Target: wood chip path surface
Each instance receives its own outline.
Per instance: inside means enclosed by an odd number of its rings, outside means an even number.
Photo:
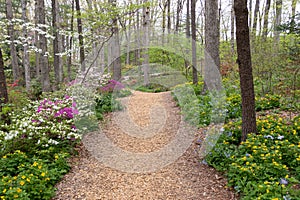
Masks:
[[[195,132],[194,140],[185,152],[180,157],[170,164],[154,171],[134,173],[119,170],[104,163],[100,162],[97,158],[97,148],[101,151],[99,140],[97,133],[92,133],[85,135],[83,144],[80,149],[79,156],[74,157],[70,160],[72,167],[71,171],[56,185],[57,191],[54,200],[70,200],[68,199],[85,200],[200,200],[204,199],[219,200],[225,200],[238,199],[233,191],[226,188],[226,180],[212,168],[199,162],[197,139],[205,137],[202,130]],[[176,135],[181,118],[179,109],[176,105],[169,92],[159,93],[146,93],[134,91],[131,96],[124,99],[127,101],[126,108],[128,116],[140,130],[147,130],[144,128],[161,123],[158,128],[154,126],[154,128],[157,133],[146,138],[132,136],[119,127],[119,121],[117,123],[113,114],[108,115],[109,119],[106,124],[101,130],[107,137],[111,141],[117,146],[125,151],[137,153],[150,153],[162,148],[170,142]],[[157,104],[158,111],[154,112],[150,109]],[[120,114],[125,111],[119,111]]]

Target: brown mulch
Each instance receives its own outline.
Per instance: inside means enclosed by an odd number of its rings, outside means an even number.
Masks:
[[[204,164],[199,161],[197,139],[205,137],[203,131],[197,131],[194,135],[195,139],[189,147],[175,162],[154,171],[131,173],[107,166],[107,164],[100,162],[97,158],[97,147],[100,152],[101,150],[97,133],[87,134],[83,140],[83,144],[80,148],[78,156],[71,159],[72,170],[56,185],[57,191],[54,200],[78,199],[97,200],[95,199],[114,200],[201,200],[203,199],[222,200],[238,199],[233,191],[226,188],[226,179],[212,168]],[[107,123],[101,130],[107,137],[111,141],[117,146],[125,151],[139,153],[147,153],[155,151],[162,148],[170,142],[175,136],[181,120],[180,111],[173,100],[169,92],[155,94],[151,93],[134,92],[132,96],[128,97],[126,107],[127,118],[132,119],[131,123],[137,125],[133,127],[124,127],[118,119],[123,116],[124,110],[110,115]],[[146,137],[139,135],[141,130],[150,135]],[[132,135],[128,130],[135,130],[136,135]],[[156,105],[157,110],[153,109],[153,105]],[[156,130],[156,135],[151,133]],[[125,123],[129,122],[124,119]]]

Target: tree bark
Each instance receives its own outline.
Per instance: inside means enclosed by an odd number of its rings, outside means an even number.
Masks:
[[[23,45],[23,56],[22,61],[23,59],[23,64],[25,71],[25,81],[26,91],[29,92],[30,90],[30,81],[31,83],[30,68],[29,56],[28,49],[28,43],[27,43]],[[27,10],[27,4],[26,0],[22,0],[21,2],[22,6],[22,19],[24,22],[25,24],[28,21],[26,12]],[[27,30],[25,26],[23,28],[23,37],[26,38],[27,38]]]
[[[279,43],[280,39],[280,32],[281,31],[277,30],[277,28],[281,23],[282,7],[282,0],[276,0],[276,15],[274,27],[274,41],[276,45]]]
[[[253,36],[256,36],[257,26],[258,18],[258,14],[259,10],[260,0],[256,0],[254,12],[253,23],[252,30]]]
[[[235,20],[234,5],[234,0],[232,0],[231,16],[231,41],[230,39],[231,47],[231,53],[234,54],[235,50],[235,41],[234,37],[235,39],[234,33],[235,35],[234,29],[235,31]]]
[[[4,70],[4,64],[3,60],[2,51],[0,47],[0,113],[2,110],[2,106],[3,102],[4,104],[8,102],[8,95],[6,81]]]
[[[85,70],[85,66],[83,62],[85,58],[84,42],[83,37],[82,25],[81,14],[80,4],[79,0],[75,0],[77,15],[77,25],[79,37],[80,52],[80,56],[81,70],[83,73]]]
[[[238,60],[240,80],[240,84],[242,100],[242,136],[241,140],[245,141],[249,133],[256,133],[257,131],[256,125],[255,104],[255,99],[253,79],[252,70],[251,58],[250,43],[249,30],[248,23],[248,19],[247,0],[234,0],[234,7],[236,19],[236,36],[237,46]]]
[[[198,74],[197,65],[196,48],[196,14],[196,0],[191,0],[191,19],[192,37],[192,59],[193,71],[192,69],[193,75],[193,84],[198,84]]]
[[[12,0],[6,0],[6,15],[7,19],[10,23],[8,25],[8,34],[10,38],[10,53],[11,61],[13,76],[13,80],[15,81],[19,79],[20,77],[20,72],[18,64],[18,60],[16,47],[14,43],[15,37],[14,27],[12,22],[13,16],[12,4]]]
[[[144,6],[143,9],[143,47],[143,62],[144,80],[144,85],[147,86],[148,86],[150,82],[149,79],[149,55],[148,51],[149,45],[149,35],[150,17],[150,7],[148,6]],[[147,3],[148,1],[149,0],[144,0],[144,3]]]
[[[120,52],[119,33],[118,23],[117,16],[115,16],[115,18],[113,20],[112,28],[111,30],[113,35],[111,39],[112,39],[112,49],[113,59],[112,63],[113,67],[113,79],[118,81],[119,80],[121,79],[121,63]],[[111,3],[113,7],[116,7],[117,1],[115,0],[110,0],[110,4]]]
[[[183,1],[181,0],[177,0],[177,9],[176,13],[177,11],[176,19],[175,28],[175,32],[178,33],[180,24],[180,17],[182,12],[183,6]]]
[[[55,37],[53,41],[53,45],[54,63],[55,80],[57,87],[61,83],[63,78],[62,71],[62,63],[61,56],[59,55],[61,52],[61,37],[58,31],[59,27],[59,21],[58,8],[59,8],[57,0],[52,0],[52,20],[53,32],[53,36]]]
[[[47,40],[44,34],[40,34],[39,37],[39,46],[41,49],[41,53],[39,56],[39,61],[41,69],[41,75],[42,91],[45,92],[50,92],[51,90],[49,72],[48,55],[47,48]],[[46,24],[45,19],[45,7],[44,0],[35,0],[37,1],[39,17],[38,18],[38,22],[39,24],[44,25]],[[41,27],[42,32],[46,32],[46,28],[45,27]]]
[[[39,61],[40,63],[40,55],[39,51],[36,51],[35,54],[36,77],[39,82],[40,82],[41,71],[41,67]],[[35,0],[35,11],[34,9],[35,15],[35,27],[38,28],[39,18],[38,1],[39,0]],[[39,35],[37,29],[34,33],[34,42],[37,49],[40,49],[39,40]]]
[[[72,51],[71,53],[73,46],[73,36],[70,36],[69,41],[69,48],[68,59],[67,63],[68,81],[71,81],[71,74],[72,58]],[[70,31],[73,32],[74,28],[74,2],[75,4],[74,0],[72,0],[72,12],[70,26]]]
[[[267,38],[268,32],[268,26],[269,12],[270,8],[271,0],[267,0],[266,3],[266,5],[264,13],[264,19],[263,28],[263,32],[262,36],[264,40]]]

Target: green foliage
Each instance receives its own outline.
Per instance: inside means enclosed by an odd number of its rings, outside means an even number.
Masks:
[[[239,145],[239,140],[241,133],[241,120],[234,122],[230,122],[225,125],[223,134],[211,153],[205,158],[207,163],[219,170],[225,172],[230,186],[234,187],[237,191],[242,193],[242,199],[259,199],[286,198],[297,199],[300,195],[300,191],[294,189],[295,185],[299,184],[300,180],[299,172],[300,160],[300,116],[296,117],[293,121],[287,121],[276,115],[260,117],[257,121],[258,127],[258,135],[250,134],[245,142],[243,142]]]
[[[100,120],[103,120],[103,114],[105,113],[112,112],[117,110],[121,110],[122,108],[122,107],[121,103],[117,100],[113,94],[114,93],[105,93],[98,95],[95,100],[96,102],[95,109],[96,113],[96,117]]]
[[[52,154],[48,155],[49,160],[43,158],[41,159],[37,157],[29,157],[26,153],[16,150],[15,152],[6,154],[0,158],[0,178],[1,176],[0,184],[1,198],[6,199],[51,199],[54,195],[54,185],[57,181],[61,179],[64,174],[68,172],[69,166],[66,161],[66,158],[69,157],[69,154],[63,153]]]
[[[70,168],[66,160],[74,151],[74,146],[77,145],[81,138],[81,136],[74,125],[74,116],[76,113],[75,104],[72,98],[67,96],[62,99],[45,99],[40,102],[30,102],[21,110],[9,112],[11,123],[1,125],[0,134],[0,183],[1,199],[51,199],[54,195],[54,186]],[[8,112],[10,107],[1,111]]]
[[[157,93],[162,92],[169,91],[169,88],[166,87],[157,83],[150,83],[149,85],[145,86],[141,86],[137,88],[136,89],[136,90],[144,92]]]

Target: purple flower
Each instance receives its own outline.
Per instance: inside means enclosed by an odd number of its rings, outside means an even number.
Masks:
[[[288,184],[288,180],[287,180],[284,178],[280,178],[279,182],[281,183],[279,184],[287,185]]]

